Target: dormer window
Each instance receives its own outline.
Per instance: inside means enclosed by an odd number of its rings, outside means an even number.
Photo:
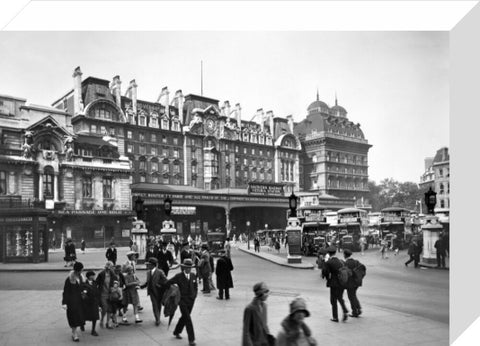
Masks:
[[[139,126],[146,126],[146,115],[143,113],[142,112],[139,116]]]
[[[180,131],[180,122],[178,121],[173,121],[172,126],[172,130],[175,131]]]
[[[168,119],[164,118],[162,118],[162,122],[161,125],[162,129],[170,130],[169,129],[169,124]]]

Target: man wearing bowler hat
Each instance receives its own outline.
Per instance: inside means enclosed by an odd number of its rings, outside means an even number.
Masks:
[[[149,295],[151,300],[155,319],[155,324],[157,327],[160,323],[160,316],[162,300],[163,294],[165,290],[165,283],[167,282],[167,278],[162,270],[157,268],[158,262],[157,258],[151,258],[148,260],[147,271],[147,282],[140,287],[143,288],[147,287],[147,295]]]
[[[181,297],[179,304],[181,316],[174,330],[173,335],[178,339],[182,339],[181,333],[182,333],[184,327],[186,327],[188,337],[189,345],[192,346],[196,345],[193,324],[190,316],[198,291],[198,283],[195,274],[190,272],[193,266],[194,266],[191,258],[185,258],[181,264],[182,272],[178,273],[174,277],[167,281],[166,286],[167,290],[173,283],[178,285]]]
[[[330,301],[332,308],[332,322],[338,322],[338,307],[337,302],[339,302],[342,308],[343,312],[343,319],[344,323],[348,318],[348,311],[345,304],[343,297],[344,288],[342,286],[338,278],[339,269],[343,266],[343,263],[335,256],[336,252],[336,247],[330,246],[327,251],[330,257],[326,263],[322,272],[323,277],[327,278],[327,287],[330,287]]]
[[[168,274],[169,270],[173,263],[173,257],[171,252],[167,250],[167,245],[166,241],[161,243],[161,248],[157,255],[158,263],[158,268],[162,269],[166,276],[168,277]]]

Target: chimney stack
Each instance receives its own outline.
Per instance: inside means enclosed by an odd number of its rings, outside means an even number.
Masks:
[[[158,98],[157,101],[165,106],[165,112],[169,117],[169,94],[168,87],[163,87],[161,91],[161,93]],[[162,97],[165,97],[165,101],[164,103],[160,102]]]
[[[291,132],[293,135],[294,124],[293,115],[289,115],[286,117],[288,121],[288,125],[290,130],[290,134]]]
[[[177,100],[177,104],[180,123],[183,124],[183,109],[184,99],[183,95],[182,90],[177,90],[175,94],[175,99]]]
[[[273,111],[267,111],[266,115],[269,120],[270,134],[273,140],[275,138],[274,133],[274,123],[273,118],[274,116]]]
[[[228,118],[230,118],[230,114],[231,110],[229,109],[231,109],[229,101],[227,100],[228,101],[224,101],[224,107],[223,105],[224,111],[224,115]]]
[[[82,112],[83,110],[83,104],[81,96],[82,73],[79,66],[74,70],[73,76],[74,82],[73,92],[74,91],[73,95],[74,97],[74,115]]]
[[[130,97],[132,101],[132,107],[135,114],[137,114],[137,89],[138,85],[136,84],[135,79],[134,79],[130,81],[129,90],[130,88]]]
[[[119,76],[118,75],[114,77],[113,76],[112,86],[112,90],[115,96],[115,100],[118,107],[121,109],[121,81]]]
[[[241,132],[241,107],[239,103],[237,103],[235,107],[236,107],[235,110],[237,119],[237,123],[238,127],[240,130]]]
[[[265,114],[263,110],[263,108],[259,108],[261,109],[257,109],[257,116],[259,116],[259,119],[261,130],[263,133],[265,129],[264,125],[265,121]]]

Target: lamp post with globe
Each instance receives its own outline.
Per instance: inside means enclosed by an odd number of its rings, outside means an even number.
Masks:
[[[424,201],[427,207],[427,213],[425,223],[422,227],[423,239],[423,253],[422,262],[429,265],[436,264],[436,250],[434,246],[435,242],[440,238],[440,234],[443,229],[442,225],[438,222],[438,218],[434,214],[434,210],[436,203],[436,197],[437,193],[430,187],[428,191],[424,194]]]

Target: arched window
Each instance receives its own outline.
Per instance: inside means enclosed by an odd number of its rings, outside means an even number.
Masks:
[[[82,187],[82,196],[87,198],[92,197],[92,177],[90,176],[85,176],[84,178],[83,176]]]
[[[43,175],[43,189],[44,197],[45,199],[49,199],[53,198],[54,194],[54,172],[52,167],[48,166],[49,167],[45,167]]]

